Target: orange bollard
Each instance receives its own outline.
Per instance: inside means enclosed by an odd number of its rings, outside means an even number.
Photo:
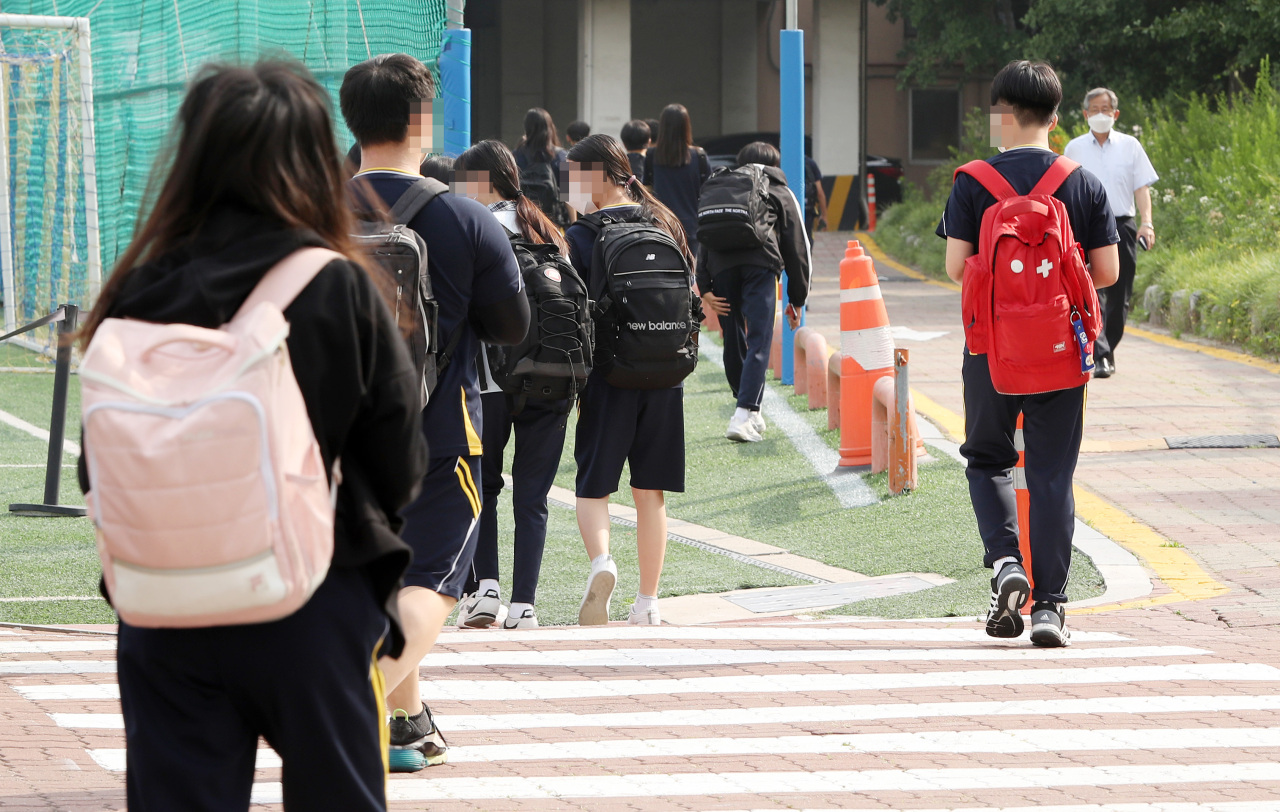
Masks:
[[[873,387],[877,379],[893,374],[894,348],[887,314],[872,260],[868,255],[846,257],[840,264],[841,290],[840,320],[841,332],[841,419],[840,466],[859,466],[871,463],[871,415]]]
[[[839,353],[831,353],[827,363],[827,396],[828,430],[837,430],[840,426],[841,374],[841,357]]]
[[[1033,588],[1031,553],[1029,541],[1030,531],[1030,504],[1025,472],[1025,445],[1023,425],[1023,413],[1018,414],[1013,442],[1018,455],[1018,460],[1013,472],[1013,479],[1015,491],[1019,541],[1019,549],[1023,559],[1023,566],[1027,574],[1029,584]],[[1031,611],[1032,601],[1028,600],[1021,613],[1029,615]]]
[[[825,338],[814,330],[806,337],[806,371],[796,367],[797,380],[802,373],[807,379],[808,409],[813,410],[825,408],[827,403],[827,360],[829,353]]]
[[[794,394],[804,396],[808,391],[806,347],[809,337],[814,334],[813,330],[805,325],[795,331],[793,345],[793,378]]]
[[[878,473],[887,469],[890,473],[889,490],[895,495],[916,489],[918,485],[918,472],[914,450],[920,434],[908,388],[906,350],[897,350],[896,354],[901,355],[901,363],[896,364],[895,377],[882,377],[876,381],[873,388],[873,416],[871,473]],[[900,396],[905,393],[905,406],[899,403]]]

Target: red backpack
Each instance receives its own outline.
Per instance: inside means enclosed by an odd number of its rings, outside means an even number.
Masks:
[[[983,214],[978,252],[966,260],[962,290],[962,308],[967,346],[973,354],[987,354],[991,380],[997,392],[1009,395],[1035,394],[1076,387],[1089,382],[1093,368],[1093,343],[1102,328],[1097,294],[1085,266],[1083,250],[1074,237],[1064,203],[1052,196],[1079,164],[1060,156],[1028,195],[1019,195],[1002,175],[986,161],[970,161],[955,172],[969,174],[997,199]]]

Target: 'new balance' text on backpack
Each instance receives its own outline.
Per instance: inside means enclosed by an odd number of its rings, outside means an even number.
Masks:
[[[95,527],[105,583],[115,610],[126,623],[142,627],[201,627],[275,621],[300,609],[324,580],[332,558],[337,470],[331,486],[285,343],[290,330],[282,312],[326,265],[342,256],[326,249],[308,248],[293,253],[266,274],[231,321],[220,329],[109,318],[100,323],[80,366],[86,461],[91,487],[85,499]]]
[[[625,389],[657,389],[674,387],[695,370],[698,358],[698,333],[702,315],[699,299],[693,294],[690,270],[684,256],[673,239],[657,225],[645,222],[620,221],[599,212],[579,220],[597,233],[593,251],[591,294],[596,303],[594,310],[596,345],[594,364],[612,386]]]
[[[514,398],[516,412],[522,409],[526,400],[572,401],[577,397],[591,370],[594,341],[590,299],[585,284],[574,268],[553,245],[533,243],[519,236],[512,236],[511,243],[520,267],[531,315],[530,326],[525,338],[516,346],[491,348],[501,361],[490,365],[494,380],[506,393]]]
[[[711,250],[726,251],[757,248],[767,243],[773,230],[777,215],[770,202],[769,181],[759,165],[749,164],[741,167],[717,169],[702,186],[698,203],[697,240]]]
[[[1085,266],[1083,250],[1074,237],[1066,208],[1053,194],[1079,165],[1060,156],[1028,195],[1019,195],[999,172],[985,161],[973,161],[956,170],[974,178],[997,199],[983,214],[978,251],[966,260],[963,278],[962,307],[967,347],[972,354],[987,354],[991,380],[997,392],[1009,395],[1035,394],[1076,387],[1088,383],[1093,367],[1093,342],[1102,328],[1097,295]]]
[[[411,318],[414,322],[408,331],[400,330],[405,336],[421,382],[422,402],[425,406],[461,335],[460,329],[451,334],[447,347],[441,348],[438,332],[438,303],[433,294],[428,265],[427,247],[423,239],[406,224],[437,196],[449,190],[440,180],[419,177],[402,195],[388,212],[380,212],[386,219],[357,219],[359,233],[352,235],[353,242],[386,271],[396,284],[395,317],[397,326],[402,327],[402,319]],[[376,194],[370,192],[361,196],[377,199]]]

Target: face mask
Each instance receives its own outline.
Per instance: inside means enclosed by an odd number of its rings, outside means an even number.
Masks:
[[[1087,120],[1092,131],[1101,134],[1105,134],[1110,132],[1114,123],[1114,119],[1112,115],[1105,113],[1099,113],[1089,117]]]

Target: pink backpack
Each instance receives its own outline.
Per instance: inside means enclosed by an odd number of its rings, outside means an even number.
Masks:
[[[122,620],[139,627],[201,627],[262,622],[284,618],[302,607],[325,578],[333,553],[334,499],[339,478],[336,462],[331,488],[285,343],[290,330],[282,312],[338,253],[320,247],[298,250],[269,270],[230,322],[216,330],[181,324],[157,324],[125,319],[104,319],[91,341],[80,368],[86,461],[92,487],[85,499],[94,524],[106,587]]]

